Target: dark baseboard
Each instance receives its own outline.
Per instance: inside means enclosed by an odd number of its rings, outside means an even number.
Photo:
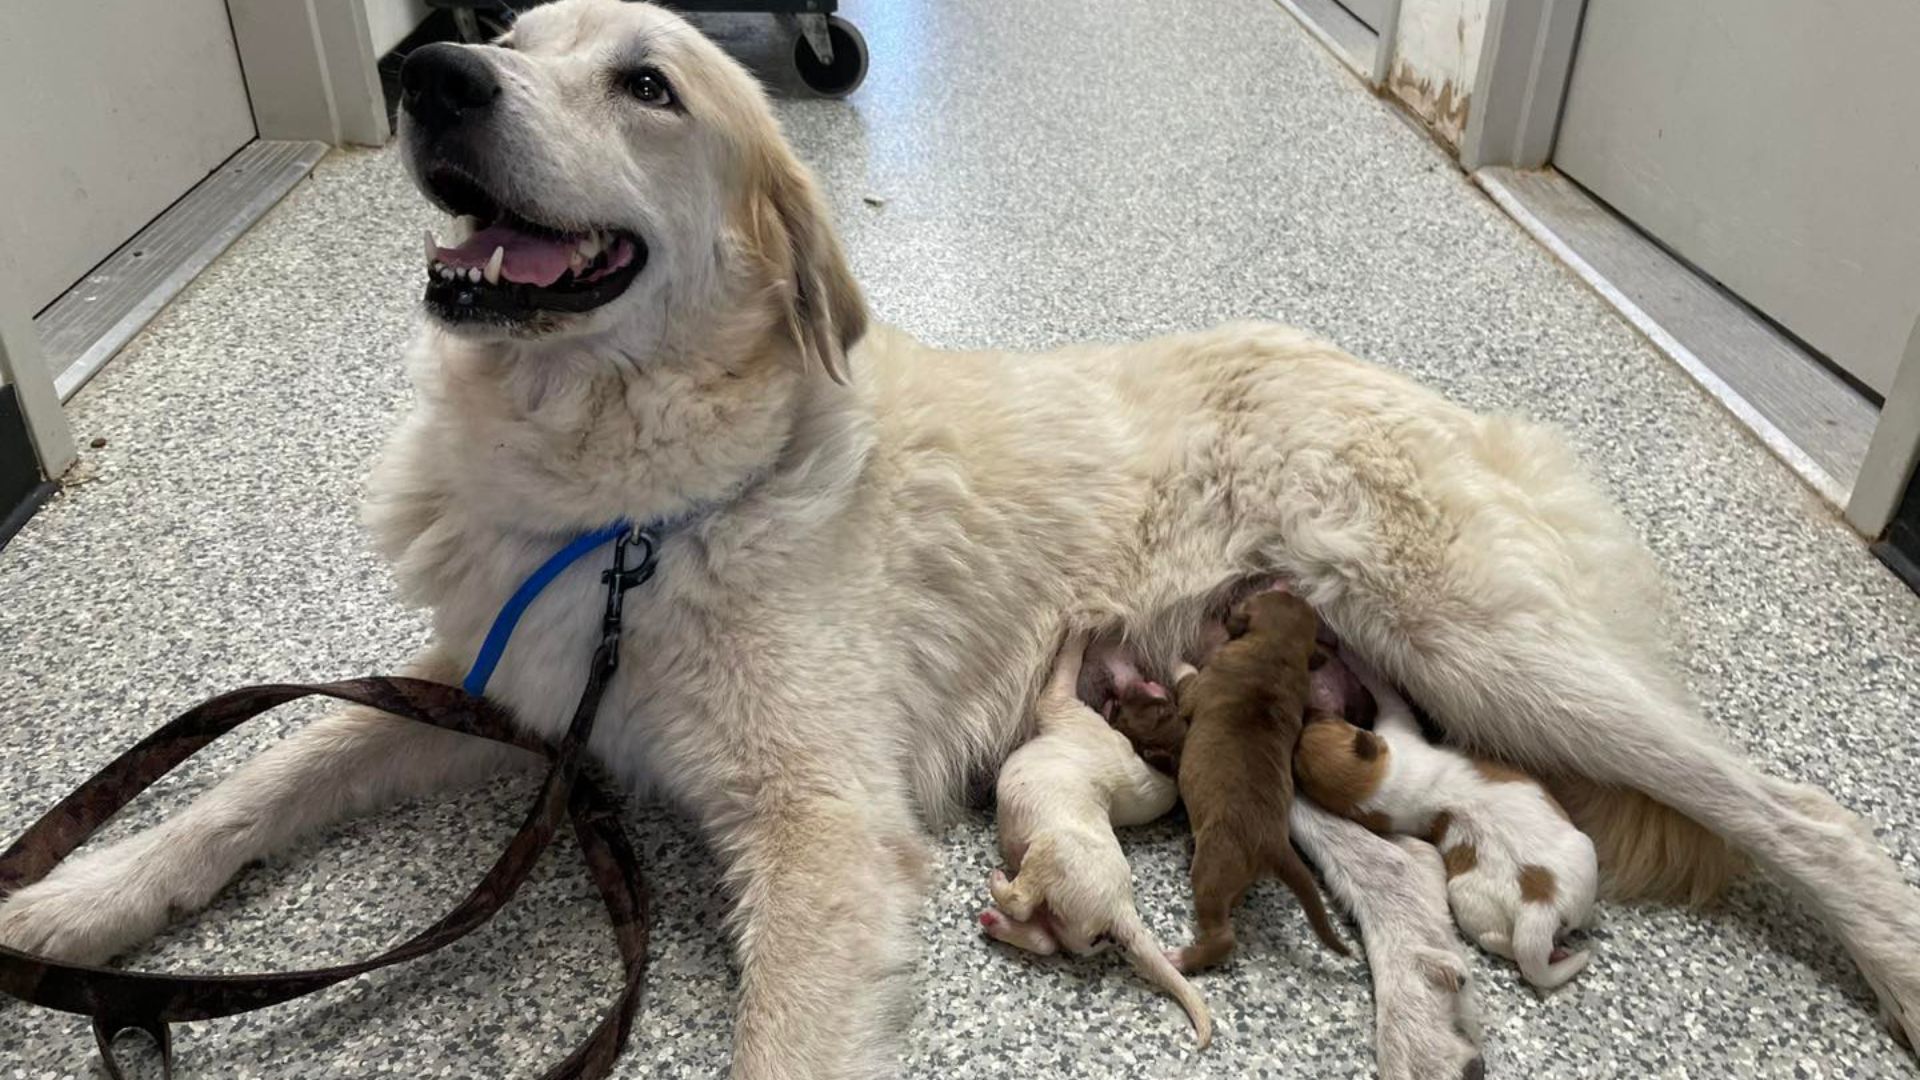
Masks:
[[[52,482],[44,481],[37,485],[17,504],[0,519],[0,550],[4,549],[9,541],[58,490],[58,485]]]
[[[4,545],[51,495],[56,486],[43,478],[14,386],[0,386],[0,548]]]
[[[1873,553],[1915,592],[1920,594],[1920,473],[1916,473],[1903,500],[1903,504],[1881,540],[1872,545]]]

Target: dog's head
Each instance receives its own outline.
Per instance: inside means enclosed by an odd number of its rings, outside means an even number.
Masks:
[[[810,175],[786,147],[763,93],[749,74],[680,18],[654,6],[608,0],[561,0],[526,12],[510,32],[489,46],[431,45],[410,54],[402,72],[401,138],[406,165],[421,190],[454,220],[427,244],[426,312],[439,324],[471,339],[534,342],[606,340],[630,356],[712,346],[712,338],[726,336],[736,349],[761,345],[740,337],[771,337],[802,364],[845,381],[845,350],[865,331],[866,312]]]
[[[1293,761],[1299,789],[1330,812],[1351,816],[1359,804],[1375,795],[1386,778],[1390,749],[1386,741],[1372,732],[1351,725],[1335,713],[1311,711],[1300,734]]]
[[[1318,616],[1305,601],[1287,591],[1267,590],[1252,595],[1228,621],[1229,633],[1236,637],[1249,633],[1268,635],[1297,643],[1304,652],[1320,655],[1323,661],[1326,654],[1317,649]]]
[[[1123,689],[1107,704],[1105,716],[1110,726],[1127,737],[1135,752],[1147,765],[1171,777],[1178,777],[1182,752],[1189,725],[1172,696],[1156,682],[1142,682]]]

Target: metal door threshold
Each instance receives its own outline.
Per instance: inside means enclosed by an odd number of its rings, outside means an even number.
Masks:
[[[328,148],[322,142],[257,140],[244,147],[38,315],[35,322],[58,396],[66,401],[203,270],[313,169]]]
[[[1278,4],[1296,19],[1308,32],[1363,81],[1377,87],[1385,78],[1384,61],[1391,45],[1380,34],[1335,0],[1275,0]]]
[[[1836,509],[1844,510],[1867,453],[1880,410],[1874,404],[1797,343],[1736,298],[1660,247],[1572,182],[1554,172],[1488,167],[1475,172],[1474,180],[1523,228],[1554,254]]]

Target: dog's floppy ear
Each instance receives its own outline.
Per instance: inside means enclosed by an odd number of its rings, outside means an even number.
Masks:
[[[809,171],[776,139],[764,157],[752,211],[752,237],[764,262],[775,270],[784,327],[807,370],[820,370],[843,386],[851,379],[846,353],[866,331],[868,318],[864,298],[847,265],[824,202]]]

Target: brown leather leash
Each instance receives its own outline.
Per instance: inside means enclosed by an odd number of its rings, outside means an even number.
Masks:
[[[647,530],[631,530],[615,541],[615,567],[603,574],[609,590],[602,636],[570,727],[556,746],[528,736],[498,707],[459,688],[413,678],[375,677],[319,684],[265,684],[225,693],[194,707],[123,753],[50,810],[0,856],[0,900],[41,879],[138,794],[212,741],[272,708],[304,697],[320,696],[376,709],[396,716],[542,753],[552,764],[525,821],[484,876],[451,912],[400,944],[370,959],[309,970],[229,975],[146,973],[64,962],[0,946],[0,992],[43,1007],[89,1016],[109,1076],[124,1080],[112,1043],[126,1030],[140,1030],[153,1037],[161,1052],[163,1076],[172,1077],[171,1024],[226,1016],[276,1005],[350,978],[438,951],[481,926],[511,900],[564,820],[569,820],[613,926],[624,969],[623,990],[583,1044],[542,1075],[542,1080],[597,1080],[607,1076],[624,1047],[642,995],[648,959],[648,898],[638,858],[619,820],[618,805],[582,773],[586,745],[602,696],[617,666],[623,593],[652,577],[659,540]],[[630,568],[624,563],[628,544],[645,544],[641,564]]]

